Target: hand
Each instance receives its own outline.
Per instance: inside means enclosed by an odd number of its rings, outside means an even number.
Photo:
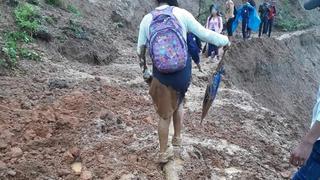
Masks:
[[[304,141],[298,145],[291,154],[290,161],[291,164],[297,166],[302,166],[309,157],[311,153],[313,148],[313,144],[309,142]]]

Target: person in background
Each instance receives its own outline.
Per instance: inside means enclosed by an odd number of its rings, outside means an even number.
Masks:
[[[242,29],[243,39],[246,40],[250,38],[250,33],[251,29],[249,27],[250,11],[250,6],[252,7],[248,1],[249,0],[243,0],[244,5],[243,6],[241,13],[242,19]]]
[[[217,7],[215,5],[211,5],[210,8],[211,15],[208,17],[206,25],[206,28],[217,33],[221,34],[223,29],[223,22],[222,17],[221,17]],[[217,45],[211,44],[210,43],[208,44],[207,57],[211,57],[212,59],[219,58],[219,47],[215,46]]]
[[[256,4],[255,0],[250,0],[248,1],[252,7],[256,8]]]
[[[248,0],[249,4],[253,7],[256,8],[256,4],[255,0]],[[251,36],[252,31],[250,27],[249,26],[247,30],[248,36],[249,39]]]
[[[276,1],[273,0],[272,3],[269,8],[268,15],[267,25],[268,37],[271,37],[272,30],[274,21],[276,14]]]
[[[234,2],[231,0],[227,0],[226,5],[226,12],[225,14],[227,23],[226,24],[227,33],[229,38],[230,41],[233,35],[232,28],[232,24],[235,18],[236,13],[235,8]]]
[[[313,115],[312,119],[311,128],[307,133],[302,139],[299,145],[292,151],[290,159],[290,164],[300,167],[298,171],[293,176],[292,180],[319,180],[320,178],[320,120],[320,86],[319,88],[316,103],[313,110]],[[310,0],[304,4],[304,9],[310,10],[316,8],[320,6],[320,0]]]
[[[173,150],[168,145],[169,127],[172,119],[174,127],[174,134],[172,140],[172,145],[178,147],[182,145],[182,139],[181,134],[183,118],[183,104],[185,95],[189,87],[191,80],[192,68],[191,59],[188,52],[187,45],[187,33],[190,32],[201,39],[201,40],[219,47],[231,45],[228,37],[204,28],[193,16],[190,12],[178,7],[177,0],[156,0],[158,7],[150,13],[144,16],[140,24],[137,51],[140,60],[143,59],[144,72],[147,68],[146,61],[146,52],[147,46],[153,63],[152,75],[153,77],[150,86],[149,93],[152,99],[154,106],[159,117],[158,133],[160,146],[159,163],[167,163],[173,158],[174,154]]]
[[[197,66],[200,72],[203,72],[200,63],[200,55],[199,55],[201,51],[202,47],[201,40],[196,36],[192,33],[188,33],[187,36],[188,52],[190,56],[194,62]]]
[[[264,3],[259,6],[259,10],[260,16],[261,21],[259,29],[259,36],[260,38],[262,34],[266,34],[268,29],[268,21],[269,13],[269,9],[270,3],[269,5],[268,0],[264,0]]]

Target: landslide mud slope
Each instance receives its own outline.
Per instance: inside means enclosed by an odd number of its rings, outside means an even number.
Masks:
[[[95,66],[74,62],[57,62],[45,61],[41,63],[25,61],[20,65],[26,70],[25,74],[12,77],[1,77],[0,106],[1,137],[0,150],[0,176],[4,179],[76,179],[80,177],[71,168],[72,161],[80,161],[83,167],[81,177],[90,175],[94,179],[164,179],[168,178],[193,179],[288,179],[295,169],[288,164],[288,159],[291,149],[308,125],[310,108],[315,97],[318,60],[316,50],[307,54],[299,53],[317,49],[318,31],[300,34],[281,41],[272,39],[254,40],[234,45],[226,57],[226,76],[213,107],[203,125],[199,125],[203,93],[210,73],[216,63],[203,58],[204,74],[194,69],[194,78],[187,97],[183,148],[175,150],[176,154],[175,160],[165,170],[155,162],[158,150],[157,127],[157,117],[147,92],[148,88],[141,78],[141,70],[134,61],[134,50],[128,47],[119,52],[123,58],[106,66]],[[296,115],[289,105],[292,100],[288,96],[293,96],[300,108]],[[282,62],[285,66],[283,70],[280,65],[275,67],[271,62]],[[311,35],[308,39],[308,46],[298,44]],[[301,57],[306,57],[307,61],[300,61]],[[307,114],[304,119],[299,119],[303,114]],[[261,49],[250,49],[260,45]],[[247,52],[246,56],[241,57],[242,52]],[[303,68],[310,68],[307,73]],[[291,51],[290,47],[296,51]]]
[[[138,20],[152,5],[143,1],[110,1],[106,2],[97,0],[79,1],[71,1],[82,11],[82,16],[75,19],[87,33],[87,39],[78,39],[63,30],[73,18],[69,12],[41,4],[45,14],[52,15],[58,19],[58,23],[48,27],[55,40],[49,44],[37,41],[33,45],[43,56],[42,62],[21,61],[18,72],[13,76],[0,76],[0,179],[89,179],[157,179],[175,178],[188,179],[288,179],[295,168],[288,165],[289,152],[309,125],[310,111],[314,100],[319,77],[319,31],[305,32],[279,40],[269,39],[258,39],[234,45],[226,58],[226,75],[218,96],[203,126],[199,125],[202,99],[208,79],[216,62],[203,58],[204,74],[194,69],[193,82],[187,96],[183,148],[176,151],[175,160],[164,169],[155,162],[158,150],[157,125],[158,120],[148,93],[148,88],[141,77],[141,70],[138,65],[135,49],[135,33]],[[1,10],[7,14],[1,20],[3,30],[12,26],[11,9],[7,7]],[[76,161],[82,162],[82,173],[76,174],[71,168],[71,164]],[[58,40],[62,35],[63,41]]]

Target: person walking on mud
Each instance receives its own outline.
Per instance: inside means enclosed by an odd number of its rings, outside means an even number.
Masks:
[[[256,4],[255,0],[248,0],[248,3],[254,8],[256,8]],[[251,38],[252,31],[250,27],[247,28],[248,38]]]
[[[268,37],[271,37],[272,30],[274,21],[276,14],[276,1],[273,0],[269,8],[268,13],[267,28],[268,33]]]
[[[319,88],[316,103],[313,110],[313,114],[311,128],[308,132],[304,137],[300,143],[293,151],[290,158],[290,163],[296,166],[300,167],[291,180],[320,180],[320,85]],[[304,9],[311,10],[320,6],[320,0],[311,0],[304,4]]]
[[[226,14],[225,12],[226,20],[227,20],[226,27],[229,39],[232,41],[233,32],[232,31],[232,24],[235,18],[236,13],[235,8],[234,2],[231,0],[227,0],[226,5]]]
[[[200,54],[202,47],[201,40],[196,36],[192,33],[188,33],[187,35],[187,39],[188,51],[189,55],[197,66],[198,70],[201,72],[203,72],[200,64]]]
[[[159,163],[166,163],[173,158],[173,149],[168,147],[169,126],[173,117],[174,133],[172,140],[172,146],[181,146],[182,139],[181,134],[183,115],[183,101],[191,80],[191,60],[189,56],[186,42],[187,38],[187,33],[190,32],[194,34],[202,40],[220,47],[230,45],[228,37],[206,29],[195,19],[191,13],[183,9],[179,8],[176,0],[156,0],[159,6],[153,11],[144,17],[140,25],[137,49],[139,57],[144,60],[144,67],[147,68],[145,60],[146,53],[146,47],[148,47],[150,56],[153,63],[153,78],[150,86],[149,93],[151,96],[156,110],[160,118],[158,130],[160,145]]]
[[[246,40],[250,38],[251,30],[249,27],[250,12],[250,8],[252,8],[251,4],[247,1],[249,0],[243,0],[244,5],[243,6],[242,11],[241,9],[242,23],[242,29],[243,39]]]
[[[270,3],[269,5],[268,0],[264,0],[264,3],[259,6],[259,10],[258,10],[260,14],[261,24],[260,22],[259,32],[259,36],[260,38],[262,34],[266,34],[268,29],[268,23],[269,9]]]
[[[210,8],[211,15],[207,18],[206,28],[210,30],[218,33],[221,34],[223,29],[223,22],[222,17],[221,17],[217,7],[215,5],[211,5]],[[211,44],[209,43],[207,47],[208,47],[207,52],[207,57],[211,57],[213,59],[217,58],[218,60],[219,58],[219,47],[218,47],[213,44]]]

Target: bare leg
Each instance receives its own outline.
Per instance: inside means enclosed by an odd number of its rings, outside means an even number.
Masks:
[[[181,139],[181,134],[182,126],[183,126],[182,124],[184,112],[183,111],[183,103],[181,103],[177,111],[174,113],[173,117],[174,133],[174,137],[172,138],[176,138]]]
[[[168,145],[169,128],[171,119],[164,119],[160,118],[160,120],[158,130],[160,145],[160,153],[165,153],[167,149]]]

